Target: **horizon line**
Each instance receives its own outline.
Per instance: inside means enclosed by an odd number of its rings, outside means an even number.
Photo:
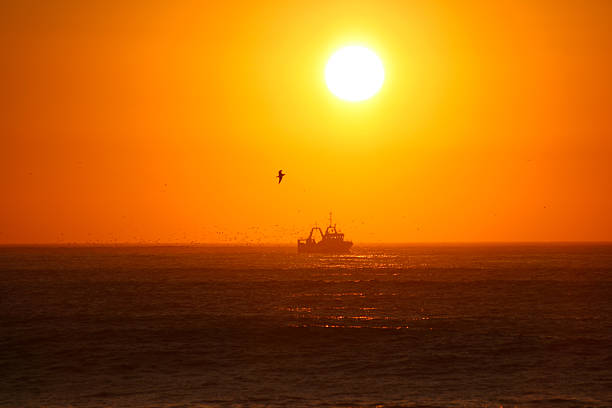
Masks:
[[[256,243],[248,242],[148,242],[41,242],[19,243],[0,243],[0,247],[246,247],[294,247],[296,244],[284,242],[260,242]],[[542,241],[421,241],[363,242],[353,247],[384,246],[400,246],[449,245],[569,245],[593,245],[597,244],[602,245],[612,245],[612,240],[552,241]]]

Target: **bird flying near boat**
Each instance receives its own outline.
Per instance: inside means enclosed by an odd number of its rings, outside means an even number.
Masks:
[[[278,182],[280,185],[280,183],[285,175],[287,175],[282,172],[282,169],[278,171],[278,175],[276,176],[279,180]]]

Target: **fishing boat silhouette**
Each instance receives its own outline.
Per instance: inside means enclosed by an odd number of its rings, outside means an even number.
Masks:
[[[353,245],[352,241],[345,241],[343,233],[338,232],[336,225],[332,223],[332,215],[330,212],[329,224],[324,233],[320,227],[316,226],[312,228],[308,237],[304,239],[298,239],[297,244],[298,253],[328,253],[332,254],[337,253],[348,253]],[[318,232],[320,237],[319,241],[315,240],[316,232]]]

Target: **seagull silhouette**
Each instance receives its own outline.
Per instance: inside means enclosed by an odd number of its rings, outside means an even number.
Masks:
[[[278,183],[280,184],[280,182],[281,182],[283,178],[286,174],[283,174],[282,170],[280,170],[279,169],[277,178],[279,179]]]

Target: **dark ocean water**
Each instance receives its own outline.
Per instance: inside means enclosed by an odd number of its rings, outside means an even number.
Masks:
[[[612,245],[553,245],[524,245],[360,247],[347,256],[314,256],[294,254],[294,248],[208,247],[0,248],[0,406],[149,407],[201,406],[340,407],[513,407],[612,407]]]

